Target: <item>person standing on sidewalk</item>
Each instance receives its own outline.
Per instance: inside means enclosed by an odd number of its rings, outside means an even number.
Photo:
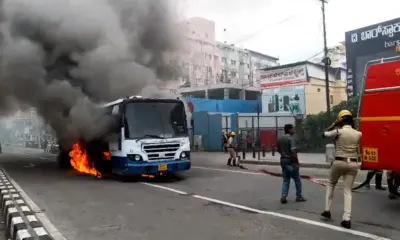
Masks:
[[[234,143],[234,139],[236,135],[236,133],[235,132],[231,132],[229,135],[229,137],[227,143],[227,149],[230,156],[228,159],[227,165],[230,166],[236,166],[236,157],[237,159]],[[232,162],[233,160],[233,164]]]
[[[283,183],[282,188],[281,203],[286,204],[289,191],[290,184],[290,180],[293,179],[295,184],[296,190],[296,202],[305,202],[306,200],[302,194],[302,187],[300,175],[299,170],[299,162],[297,154],[297,149],[295,144],[294,133],[294,126],[291,124],[286,124],[284,127],[284,135],[278,139],[277,146],[278,151],[281,155],[280,160],[282,171]]]
[[[338,119],[324,132],[323,137],[330,137],[335,139],[336,143],[335,158],[331,165],[330,172],[329,183],[326,188],[325,209],[321,215],[325,218],[330,219],[331,217],[331,211],[334,189],[340,177],[343,177],[344,187],[344,212],[341,224],[344,228],[351,229],[352,187],[361,165],[359,149],[362,133],[353,128],[354,124],[353,118],[351,112],[347,110],[341,110],[338,115]]]
[[[246,142],[247,146],[246,149],[247,147],[247,152],[251,152],[253,147],[253,137],[251,133],[250,132],[249,130],[246,137]]]

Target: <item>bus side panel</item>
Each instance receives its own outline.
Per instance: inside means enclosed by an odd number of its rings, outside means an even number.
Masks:
[[[361,142],[363,162],[362,163],[363,168],[368,169],[387,169],[400,171],[400,142],[400,108],[395,106],[400,102],[400,90],[392,90],[388,91],[369,93],[365,93],[362,102],[362,106],[360,114],[360,129],[363,134]]]

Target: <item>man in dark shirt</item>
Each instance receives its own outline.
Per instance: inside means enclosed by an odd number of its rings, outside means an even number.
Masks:
[[[290,185],[290,179],[293,179],[295,184],[296,190],[296,202],[305,202],[306,200],[302,195],[302,188],[300,175],[299,170],[299,163],[297,155],[297,149],[295,144],[295,140],[293,136],[294,134],[294,128],[292,124],[286,124],[284,127],[285,134],[278,139],[277,147],[278,145],[278,151],[281,156],[280,161],[282,169],[282,174],[283,180],[281,202],[282,204],[286,204]]]

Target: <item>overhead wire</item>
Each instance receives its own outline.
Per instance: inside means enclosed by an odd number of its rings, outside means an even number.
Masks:
[[[255,37],[265,31],[266,31],[266,28],[270,27],[274,27],[281,24],[286,22],[290,20],[299,14],[294,14],[276,23],[269,23],[261,27],[261,28],[254,32],[243,37],[238,39],[234,42],[231,44],[237,44],[242,43],[251,39]]]

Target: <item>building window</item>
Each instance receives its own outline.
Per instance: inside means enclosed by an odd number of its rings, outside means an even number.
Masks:
[[[221,60],[223,63],[227,63],[227,59],[224,57],[222,57]]]
[[[333,104],[333,95],[330,95],[330,104]]]
[[[236,61],[235,60],[231,60],[231,65],[236,66]]]
[[[232,78],[236,77],[236,72],[231,72],[230,76],[231,74],[231,77],[234,77]]]

